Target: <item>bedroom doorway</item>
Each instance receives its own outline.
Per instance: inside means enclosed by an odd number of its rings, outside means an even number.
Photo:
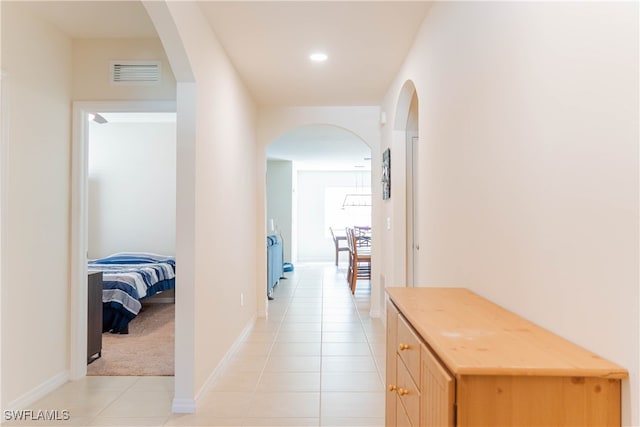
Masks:
[[[79,102],[74,104],[74,125],[72,177],[72,301],[71,326],[72,331],[71,354],[71,378],[76,379],[87,375],[87,259],[103,258],[118,252],[149,253],[169,252],[175,257],[175,102]],[[148,310],[143,309],[135,320],[152,319],[143,326],[144,334],[155,331],[166,337],[168,318],[172,323],[174,315],[163,302],[173,301],[172,295],[166,293],[153,297],[160,300]],[[156,141],[141,142],[142,128],[166,128],[167,121],[173,121],[174,131],[161,131],[173,135],[173,142],[160,143]],[[103,349],[112,346],[111,354],[115,355],[118,342],[131,346],[133,335],[103,334]],[[128,372],[96,370],[95,375],[150,375],[146,372],[136,370],[135,364],[130,361],[124,364],[134,368]],[[168,346],[171,353],[170,367],[173,372],[173,357],[174,345],[172,341]],[[173,181],[173,197],[167,194],[167,182]],[[164,242],[152,247],[147,244],[151,240]],[[158,167],[173,160],[173,167]],[[143,192],[142,187],[156,189]],[[153,317],[164,319],[154,323]],[[170,333],[174,333],[174,326],[169,326]],[[145,316],[157,312],[163,312],[158,315]],[[156,339],[150,346],[158,346]],[[98,366],[99,359],[91,365]],[[106,360],[103,352],[102,363]]]
[[[112,332],[102,334],[102,357],[93,357],[87,369],[87,376],[140,375],[168,376],[174,373],[175,288],[175,264],[157,263],[167,257],[175,259],[176,199],[176,112],[94,112],[89,124],[88,157],[88,259],[93,260],[109,260],[110,264],[92,264],[89,271],[104,270],[104,297],[111,300],[104,305],[103,328]],[[150,286],[145,296],[132,294],[119,278],[123,273]],[[111,261],[114,254],[128,253],[133,256],[121,256],[115,266]],[[139,297],[141,306],[128,306],[129,298]],[[170,275],[160,286],[160,276],[166,273]],[[124,325],[128,315],[137,316]],[[143,275],[152,268],[154,276]],[[157,261],[153,255],[160,255]],[[89,327],[93,326],[89,317]]]

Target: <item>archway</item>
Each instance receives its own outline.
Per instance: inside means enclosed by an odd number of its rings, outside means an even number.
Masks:
[[[403,275],[406,286],[414,286],[420,281],[419,254],[420,249],[419,234],[420,219],[419,212],[419,190],[418,185],[419,161],[419,103],[416,89],[412,81],[408,80],[403,86],[398,99],[394,124],[394,140],[405,148],[405,174],[404,178],[405,188],[405,201],[402,206],[405,227],[404,231],[400,231],[399,238],[404,241],[402,245],[404,257],[402,264],[404,268]]]
[[[334,252],[329,226],[341,230],[347,225],[371,225],[371,150],[362,138],[350,131],[336,125],[317,124],[297,127],[282,133],[267,146],[267,196],[266,217],[267,233],[276,233],[281,236],[284,247],[284,260],[296,262],[324,262],[333,260]],[[359,203],[353,203],[356,194]]]

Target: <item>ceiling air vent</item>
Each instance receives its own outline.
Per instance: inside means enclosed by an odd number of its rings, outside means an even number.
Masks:
[[[119,85],[148,85],[159,84],[160,80],[160,61],[113,61],[111,64],[111,83]]]

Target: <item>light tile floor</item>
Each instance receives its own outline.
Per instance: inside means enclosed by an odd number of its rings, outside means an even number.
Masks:
[[[375,427],[384,425],[384,406],[385,329],[381,320],[369,316],[370,289],[368,281],[359,282],[355,296],[350,293],[343,268],[325,264],[300,265],[275,287],[274,300],[269,302],[269,319],[259,319],[211,387],[198,402],[196,414],[170,414],[173,394],[173,377],[87,377],[80,381],[69,383],[36,403],[32,409],[68,409],[72,419],[55,424],[41,421],[28,423],[8,422],[1,425],[134,426],[360,426]]]

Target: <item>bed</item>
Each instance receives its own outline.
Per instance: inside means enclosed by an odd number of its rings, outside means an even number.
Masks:
[[[173,257],[149,253],[128,253],[122,252],[105,257],[88,261],[88,272],[101,271],[103,274],[103,332],[119,333],[124,334],[128,333],[128,324],[139,313],[142,306],[141,301],[163,291],[175,288],[175,261]]]

